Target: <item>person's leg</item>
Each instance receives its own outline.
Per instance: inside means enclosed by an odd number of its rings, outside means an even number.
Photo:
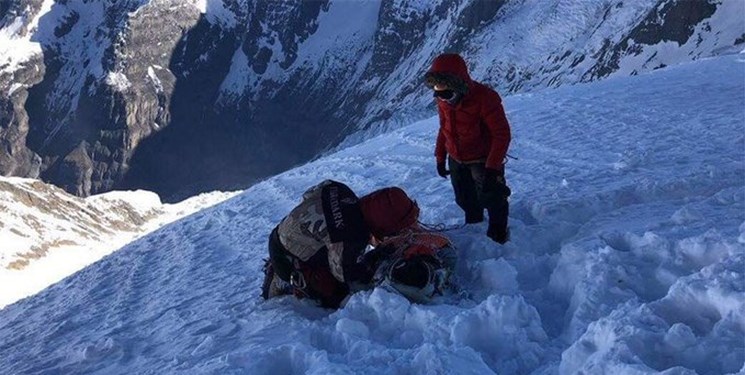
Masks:
[[[281,295],[291,294],[291,290],[289,286],[290,275],[294,269],[292,261],[287,255],[286,251],[279,241],[276,227],[269,236],[268,246],[270,259],[266,262],[264,269],[265,278],[262,287],[262,298],[267,299]]]
[[[282,280],[289,282],[291,275],[294,270],[293,262],[291,256],[281,243],[277,232],[277,228],[275,228],[270,235],[268,249],[269,247],[269,254],[274,273]]]
[[[503,244],[509,240],[508,222],[509,208],[508,197],[512,194],[509,188],[506,184],[503,171],[496,176],[496,181],[485,181],[486,176],[485,165],[480,163],[471,165],[472,176],[476,182],[477,189],[482,207],[486,208],[489,216],[489,226],[487,232],[487,236],[499,243]]]
[[[338,308],[343,300],[349,295],[350,291],[348,286],[335,278],[331,272],[328,260],[328,249],[322,248],[312,257],[306,262],[302,262],[298,263],[297,271],[302,275],[296,275],[296,277],[302,277],[302,282],[303,286],[301,290],[303,296],[317,301],[322,307],[331,308]]]
[[[450,176],[457,204],[462,208],[465,214],[465,219],[466,223],[477,223],[483,221],[483,207],[479,201],[476,183],[475,182],[469,165],[463,164],[456,161],[448,157],[448,163],[451,175]]]
[[[307,270],[303,273],[307,283],[307,292],[308,296],[319,301],[322,307],[331,308],[338,308],[343,300],[349,295],[350,291],[347,285],[337,280],[332,274],[328,268],[317,268],[312,270]]]
[[[487,236],[491,238],[496,242],[503,244],[510,240],[510,235],[508,226],[509,204],[506,198],[498,201],[498,205],[488,209],[489,215],[489,226],[487,232]]]

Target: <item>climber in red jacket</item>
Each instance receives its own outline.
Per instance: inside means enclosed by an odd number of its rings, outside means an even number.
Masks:
[[[484,209],[488,211],[489,219],[487,236],[499,243],[503,244],[509,240],[508,219],[508,198],[511,193],[504,176],[504,162],[511,139],[510,128],[498,93],[484,85],[471,79],[464,59],[457,54],[442,54],[434,59],[431,69],[425,74],[425,82],[433,91],[437,102],[440,124],[435,150],[438,174],[445,178],[450,174],[457,204],[464,210],[466,223],[478,223],[484,220]]]

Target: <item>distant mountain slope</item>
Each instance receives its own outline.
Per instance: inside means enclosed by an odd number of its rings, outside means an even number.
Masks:
[[[143,191],[129,192],[112,192],[91,197],[85,199],[72,196],[60,189],[36,180],[0,177],[0,281],[0,307],[37,292],[121,247],[133,240],[168,223],[229,198],[237,193],[213,193],[200,195],[175,205],[163,205],[155,193]]]
[[[381,288],[355,294],[344,308],[330,312],[289,296],[265,302],[258,297],[268,233],[299,200],[305,189],[328,177],[348,183],[360,195],[389,184],[403,187],[420,204],[423,222],[455,224],[463,221],[448,182],[435,174],[432,152],[438,121],[432,118],[398,129],[256,184],[235,198],[152,233],[34,297],[0,310],[0,368],[9,373],[138,373],[485,374],[727,374],[745,370],[745,172],[743,120],[745,116],[745,55],[709,59],[637,76],[505,97],[505,105],[515,133],[512,151],[520,159],[507,164],[507,177],[514,193],[511,199],[512,242],[500,247],[484,236],[485,223],[446,232],[458,248],[457,277],[471,297],[432,305],[417,305]]]
[[[9,0],[0,15],[0,174],[44,179],[80,196],[122,188],[154,190],[171,202],[201,191],[235,189],[306,161],[351,135],[348,144],[428,115],[431,99],[420,81],[434,55],[444,51],[459,51],[469,59],[475,77],[509,94],[643,72],[704,57],[729,53],[745,41],[745,26],[741,19],[745,6],[740,0],[614,0],[580,1],[469,0],[325,1],[292,2],[231,0],[111,0],[97,1]]]

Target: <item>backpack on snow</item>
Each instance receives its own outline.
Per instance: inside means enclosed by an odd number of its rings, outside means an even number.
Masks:
[[[375,271],[373,278],[374,284],[402,295],[413,302],[422,303],[430,303],[436,295],[442,295],[444,290],[449,288],[451,275],[454,267],[455,259],[454,246],[448,238],[440,234],[419,230],[389,238],[372,251],[378,253],[370,256],[376,258]]]

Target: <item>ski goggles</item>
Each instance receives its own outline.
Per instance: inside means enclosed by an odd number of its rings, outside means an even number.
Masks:
[[[446,89],[448,90],[435,90],[433,93],[433,97],[445,100],[450,100],[454,98],[455,96],[455,91],[450,89]]]

